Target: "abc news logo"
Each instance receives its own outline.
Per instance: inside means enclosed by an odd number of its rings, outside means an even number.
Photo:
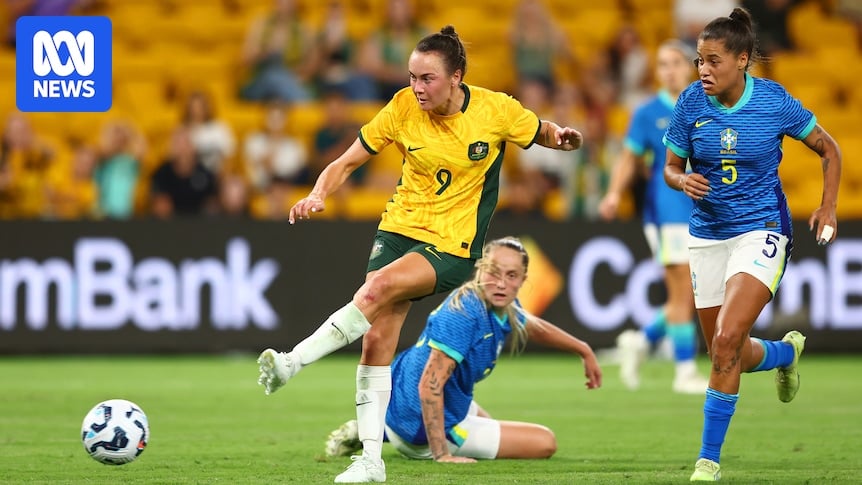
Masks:
[[[27,112],[83,112],[106,111],[111,108],[112,96],[111,22],[107,17],[21,17],[16,23],[16,99],[19,110]]]

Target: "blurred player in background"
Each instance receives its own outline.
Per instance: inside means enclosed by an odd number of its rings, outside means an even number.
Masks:
[[[338,483],[385,482],[385,468],[381,455],[385,414],[391,391],[390,367],[398,342],[399,334],[413,300],[451,290],[468,279],[476,260],[482,255],[484,240],[497,200],[500,172],[506,141],[527,149],[532,143],[563,150],[579,149],[583,139],[579,131],[540,119],[508,95],[462,83],[466,70],[466,51],[453,27],[447,26],[419,41],[408,62],[410,87],[400,90],[372,121],[361,128],[359,138],[321,173],[310,194],[291,208],[288,221],[292,223],[325,209],[324,200],[348,178],[350,173],[393,142],[404,156],[400,184],[387,204],[371,249],[365,282],[348,303],[325,320],[319,329],[288,353],[267,349],[260,354],[260,381],[271,394],[305,366],[363,336],[362,355],[356,376],[358,433],[363,445],[363,455],[334,480]]]
[[[698,336],[694,320],[694,306],[688,262],[688,222],[693,202],[685,195],[668,187],[664,182],[663,174],[666,151],[662,139],[678,96],[690,84],[693,72],[691,61],[695,56],[694,51],[681,41],[669,40],[660,46],[657,53],[656,77],[660,86],[658,94],[635,111],[628,130],[623,149],[613,171],[608,191],[600,203],[599,212],[603,219],[611,220],[616,217],[621,198],[645,167],[649,166],[643,204],[644,232],[654,257],[664,267],[664,280],[668,297],[666,302],[652,323],[643,330],[626,330],[618,336],[617,345],[620,356],[620,373],[623,383],[631,390],[637,389],[640,384],[638,368],[649,350],[667,335],[672,342],[675,364],[675,375],[672,385],[673,392],[700,394],[706,390],[707,382],[697,371],[695,363]]]
[[[790,402],[799,389],[798,361],[806,338],[797,331],[789,331],[781,341],[767,341],[750,337],[755,320],[776,292],[792,248],[792,229],[789,208],[776,171],[782,158],[782,143],[785,135],[800,140],[821,157],[824,183],[821,204],[809,218],[809,226],[822,246],[832,240],[837,229],[836,210],[841,167],[840,147],[818,123],[814,115],[780,85],[772,81],[753,77],[747,72],[756,54],[756,38],[748,11],[736,7],[728,17],[718,17],[707,25],[698,38],[696,63],[700,79],[680,95],[664,140],[668,150],[664,177],[667,184],[694,199],[695,204],[690,221],[690,254],[695,303],[713,366],[705,401],[702,445],[691,481],[714,481],[720,479],[720,451],[738,400],[741,373],[777,369],[775,380],[780,401]],[[786,428],[774,431],[791,435],[794,429],[791,420]],[[694,172],[685,173],[687,158]]]
[[[483,257],[477,261],[475,277],[451,293],[445,301],[429,315],[426,327],[415,345],[399,354],[392,365],[393,391],[386,418],[386,436],[399,452],[412,459],[432,459],[439,462],[472,463],[479,459],[511,458],[522,459],[547,459],[556,452],[556,440],[552,431],[540,424],[495,420],[473,400],[474,385],[492,373],[507,337],[511,334],[513,352],[521,352],[528,340],[581,356],[584,364],[587,389],[595,389],[601,386],[601,370],[590,346],[556,326],[526,312],[516,298],[527,277],[529,259],[527,251],[517,238],[506,237],[486,243]],[[331,433],[325,445],[328,456],[347,455],[361,448],[355,421],[349,421]]]

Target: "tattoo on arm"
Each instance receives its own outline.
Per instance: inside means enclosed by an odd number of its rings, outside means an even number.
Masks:
[[[431,453],[435,460],[449,454],[449,450],[445,433],[444,388],[456,365],[455,361],[438,350],[432,350],[420,381],[420,391],[423,419]]]

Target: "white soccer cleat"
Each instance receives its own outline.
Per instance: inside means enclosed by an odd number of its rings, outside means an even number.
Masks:
[[[616,340],[620,362],[620,377],[625,387],[631,390],[636,390],[640,387],[639,372],[640,366],[646,358],[649,349],[649,345],[643,332],[635,330],[626,330],[619,335]]]
[[[257,361],[259,365],[260,373],[258,384],[265,386],[265,392],[268,396],[273,393],[281,387],[292,377],[299,371],[299,366],[286,352],[278,352],[273,349],[266,349],[260,355]]]
[[[346,422],[329,434],[325,443],[325,453],[327,457],[334,457],[349,456],[362,449],[362,443],[359,438],[357,420],[354,419]]]
[[[386,481],[385,465],[382,460],[376,460],[363,456],[352,456],[353,463],[343,472],[336,477],[334,483],[377,483]]]

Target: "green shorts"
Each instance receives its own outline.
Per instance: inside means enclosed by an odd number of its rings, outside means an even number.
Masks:
[[[383,267],[410,252],[418,253],[431,263],[436,273],[436,281],[433,295],[445,292],[458,287],[469,279],[474,268],[475,260],[467,258],[458,257],[444,252],[438,252],[434,245],[416,240],[396,233],[378,230],[374,240],[367,268],[367,272],[375,271]]]

